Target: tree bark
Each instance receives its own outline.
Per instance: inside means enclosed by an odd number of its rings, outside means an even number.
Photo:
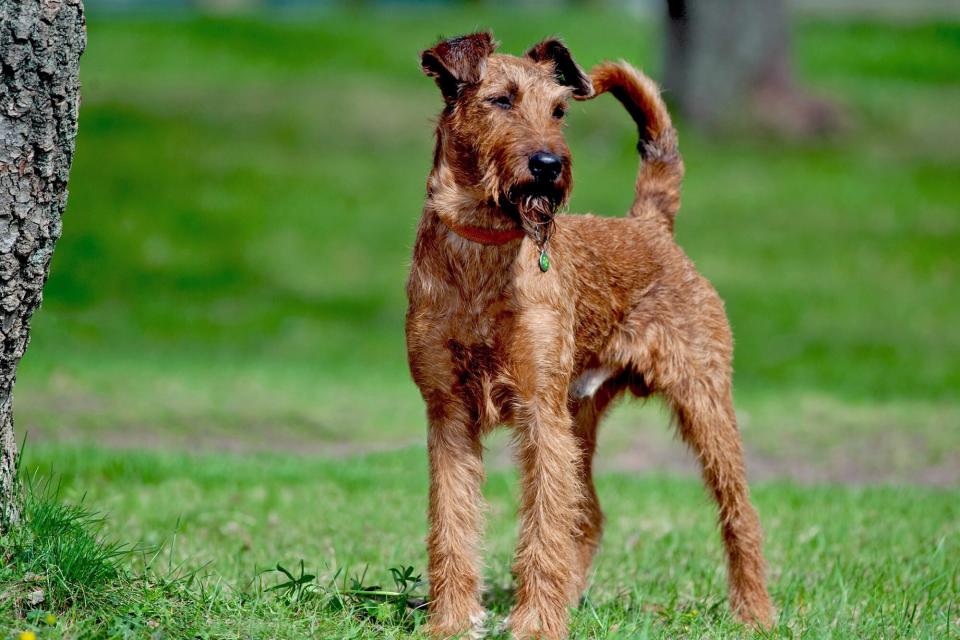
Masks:
[[[81,0],[0,0],[0,337],[3,343],[0,352],[0,531],[19,521],[19,504],[16,483],[17,444],[13,428],[12,395],[17,366],[27,347],[31,317],[42,301],[42,289],[48,275],[50,258],[61,232],[61,217],[67,200],[67,182],[75,146],[79,103],[79,59],[86,43],[85,19]]]
[[[666,96],[675,103],[684,117],[707,131],[758,123],[784,132],[802,135],[829,131],[838,124],[838,113],[830,104],[801,90],[795,82],[791,59],[791,35],[787,0],[667,0],[664,67],[664,85],[668,92]]]

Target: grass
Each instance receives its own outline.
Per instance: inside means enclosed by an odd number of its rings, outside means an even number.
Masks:
[[[13,568],[16,574],[24,577],[22,593],[7,594],[7,599],[17,610],[46,602],[51,608],[60,609],[73,605],[94,606],[104,600],[104,590],[120,577],[122,573],[116,560],[125,554],[124,548],[118,544],[101,542],[95,535],[101,521],[81,504],[61,504],[46,480],[42,486],[28,488],[22,516],[29,526],[12,529],[5,543],[5,569]]]
[[[169,620],[184,620],[181,630],[204,637],[405,637],[410,623],[388,607],[378,621],[369,619],[368,598],[339,610],[330,605],[345,576],[366,575],[365,586],[394,584],[388,568],[412,564],[419,573],[425,562],[422,540],[426,493],[424,456],[419,448],[352,458],[349,462],[270,455],[255,457],[116,452],[95,448],[33,448],[30,465],[42,472],[60,474],[62,501],[97,505],[110,513],[100,533],[107,539],[141,540],[146,548],[164,544],[158,561],[152,553],[131,555],[123,565],[140,578],[124,577],[137,588],[125,606],[57,610],[57,625],[33,625],[51,637],[102,636],[128,618],[135,635],[149,635],[159,625],[174,637]],[[955,492],[913,487],[802,487],[785,481],[757,485],[754,496],[766,526],[773,595],[781,615],[771,637],[891,637],[946,638],[958,635],[957,610],[960,507]],[[606,537],[586,603],[574,613],[574,637],[740,637],[746,634],[726,613],[723,562],[712,508],[697,480],[657,475],[638,477],[613,473],[601,476],[598,489],[609,516]],[[501,621],[510,604],[509,561],[515,534],[515,477],[499,470],[488,478],[488,605]],[[290,579],[274,570],[278,562],[298,577],[301,558],[313,597],[265,590]],[[178,566],[196,571],[191,583],[169,572]],[[146,602],[153,607],[129,613]]]
[[[621,55],[655,70],[658,30],[630,15],[582,9],[547,16],[534,10],[394,9],[351,13],[281,14],[272,19],[183,17],[164,20],[89,16],[89,48],[82,61],[84,100],[68,210],[29,352],[17,373],[17,430],[31,434],[22,468],[31,479],[24,528],[0,544],[0,635],[31,629],[41,637],[407,637],[421,615],[398,605],[423,593],[425,487],[422,405],[407,375],[402,337],[403,283],[430,158],[431,115],[440,107],[435,87],[417,71],[415,52],[444,35],[490,25],[507,51],[519,51],[550,32],[562,34],[582,65]],[[679,123],[688,172],[677,238],[724,296],[737,336],[737,404],[767,541],[773,596],[781,615],[771,637],[958,637],[960,430],[960,339],[958,175],[960,28],[956,23],[806,19],[797,26],[797,65],[807,82],[845,106],[852,126],[836,139],[787,144],[759,138],[706,139]],[[604,430],[599,490],[610,520],[588,602],[574,613],[574,638],[748,637],[726,614],[722,559],[711,508],[656,405],[619,407]],[[636,164],[632,124],[616,103],[603,100],[572,108],[569,131],[577,183],[571,210],[617,214],[628,206]],[[488,606],[502,619],[510,604],[509,558],[515,535],[515,483],[501,439],[493,439],[489,451]],[[396,588],[389,568],[414,568]],[[32,606],[25,598],[39,587],[45,600]]]

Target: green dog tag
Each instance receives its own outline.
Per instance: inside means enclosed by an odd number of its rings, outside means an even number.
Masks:
[[[547,272],[550,267],[550,260],[548,255],[545,250],[541,250],[539,258],[539,267],[542,272]]]

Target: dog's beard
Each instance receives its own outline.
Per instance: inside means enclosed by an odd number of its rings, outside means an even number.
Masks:
[[[511,190],[508,200],[511,204],[512,212],[525,234],[533,240],[539,247],[543,248],[553,232],[554,218],[564,199],[562,191],[555,188],[542,189],[529,187],[519,187]]]

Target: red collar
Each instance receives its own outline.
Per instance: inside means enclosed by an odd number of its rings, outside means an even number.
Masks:
[[[520,229],[493,229],[469,225],[453,225],[445,223],[451,231],[465,239],[484,245],[502,245],[517,239],[523,238],[526,234]]]

